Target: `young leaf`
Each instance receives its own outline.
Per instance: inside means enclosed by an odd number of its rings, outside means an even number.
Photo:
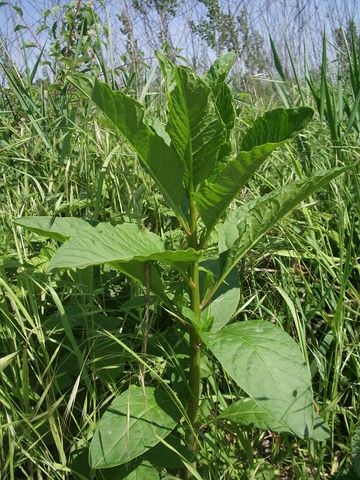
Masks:
[[[234,126],[236,115],[233,95],[229,86],[226,82],[226,78],[236,58],[236,54],[233,52],[228,52],[217,59],[203,78],[204,82],[211,88],[217,109],[226,128],[226,140],[219,150],[215,173],[218,173],[224,166],[228,157],[231,153],[232,149],[230,138],[231,132]]]
[[[183,66],[175,66],[169,60],[158,54],[163,73],[167,81],[167,86],[169,117],[167,129],[179,158],[183,159],[185,168],[185,182],[188,187],[195,188],[203,180],[213,174],[219,150],[226,138],[226,130],[211,94],[211,90],[190,68]]]
[[[230,70],[232,67],[237,56],[235,52],[228,52],[224,54],[217,59],[215,61],[203,78],[204,82],[211,87],[219,84],[225,82]]]
[[[15,224],[31,231],[41,236],[63,242],[72,236],[82,231],[89,231],[93,229],[90,223],[82,219],[74,217],[61,217],[39,216],[30,217],[23,217],[15,219]]]
[[[229,214],[220,231],[219,236],[219,250],[224,271],[223,276],[232,269],[241,258],[256,244],[258,240],[274,226],[278,221],[284,217],[303,200],[314,192],[322,188],[330,181],[352,167],[341,167],[318,173],[309,178],[294,182],[243,205]]]
[[[92,94],[92,99],[114,125],[124,136],[132,146],[139,156],[143,164],[155,181],[172,208],[179,218],[184,218],[181,206],[185,197],[185,191],[183,183],[184,166],[172,148],[167,144],[163,138],[155,133],[144,121],[144,107],[135,100],[119,91],[112,91],[108,85],[96,80]]]
[[[168,435],[178,423],[180,416],[176,406],[164,391],[149,387],[142,387],[132,386],[113,401],[104,414],[97,427],[90,446],[90,461],[92,469],[108,468],[124,464],[144,453]]]
[[[302,438],[309,436],[314,428],[314,415],[312,405],[312,393],[310,372],[295,341],[286,333],[268,322],[262,321],[250,321],[237,323],[229,326],[216,333],[202,333],[202,338],[207,346],[219,361],[225,370],[252,399],[264,410],[271,421],[284,426],[286,430]]]
[[[202,318],[212,317],[212,325],[210,331],[213,332],[217,332],[229,322],[234,314],[239,303],[240,297],[240,285],[237,267],[235,267],[229,274],[215,294],[211,302],[202,312]],[[207,270],[201,272],[200,279],[200,286],[203,296],[206,294],[205,288],[210,289],[220,275],[220,266],[218,261],[213,260],[209,260],[201,263],[201,268]],[[206,277],[209,277],[206,271],[212,274],[209,282],[206,281]]]
[[[257,119],[244,137],[240,152],[235,160],[230,161],[219,174],[216,181],[203,184],[195,196],[195,200],[206,227],[211,230],[224,213],[231,202],[240,190],[245,185],[274,149],[300,132],[312,118],[313,110],[307,106],[294,109],[284,109],[280,108],[266,113],[261,117]]]
[[[134,260],[142,262],[156,260],[171,264],[185,263],[193,261],[199,258],[201,254],[192,249],[175,251],[169,250],[165,250],[165,246],[163,240],[155,234],[146,230],[142,230],[135,224],[127,223],[115,226],[107,223],[101,223],[89,231],[85,231],[69,240],[56,251],[49,264],[49,270],[71,268],[84,268],[90,266],[116,262],[123,263],[126,270],[126,264]]]
[[[251,398],[246,398],[235,402],[223,411],[218,417],[220,419],[225,419],[237,424],[258,428],[264,430],[268,430],[281,433],[292,433],[287,430],[287,426],[275,419],[266,409],[259,405]],[[321,418],[314,411],[314,429],[309,436],[309,438],[319,441],[326,440],[329,436],[329,429]]]

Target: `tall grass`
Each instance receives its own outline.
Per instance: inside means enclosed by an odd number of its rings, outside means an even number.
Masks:
[[[145,382],[162,383],[176,392],[186,375],[183,359],[188,347],[186,340],[174,345],[171,334],[172,323],[166,312],[138,286],[108,268],[49,275],[45,269],[56,244],[14,227],[13,218],[25,215],[79,216],[95,222],[106,219],[117,223],[129,218],[166,236],[170,242],[177,240],[173,220],[151,182],[143,175],[132,153],[119,143],[109,126],[71,87],[47,82],[34,83],[34,69],[23,78],[9,62],[4,68],[8,85],[1,91],[0,162],[2,185],[0,192],[0,372],[0,479],[115,479],[116,470],[95,474],[89,471],[86,452],[97,420],[114,396],[141,376]],[[328,479],[350,461],[351,438],[358,424],[360,363],[358,322],[360,313],[359,222],[359,179],[354,172],[337,180],[325,191],[310,199],[268,237],[239,268],[241,276],[241,298],[238,319],[261,318],[277,323],[294,336],[311,368],[317,409],[331,425],[331,440],[320,444],[250,429],[241,430],[217,418],[232,398],[242,393],[211,358],[203,360],[203,392],[198,478],[209,479]],[[355,162],[359,155],[359,50],[353,47],[348,49],[349,76],[329,77],[325,36],[323,59],[318,80],[306,70],[303,77],[294,69],[291,76],[286,76],[273,44],[275,63],[281,80],[274,82],[279,104],[315,104],[319,114],[307,133],[277,154],[254,178],[238,202],[316,170],[328,169],[335,164]],[[161,113],[161,91],[155,71],[150,69],[137,97]],[[162,472],[162,478],[174,478],[181,466],[182,445],[176,445],[171,477]],[[254,114],[239,104],[239,110],[251,124]],[[243,118],[238,119],[236,137],[242,134]],[[110,67],[109,82],[114,82],[114,70]],[[172,377],[171,387],[162,379]],[[261,98],[256,108],[269,100]],[[219,373],[209,377],[209,370]]]

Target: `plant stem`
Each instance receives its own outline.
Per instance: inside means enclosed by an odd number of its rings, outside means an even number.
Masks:
[[[189,385],[191,392],[191,397],[187,404],[189,420],[191,424],[187,439],[187,446],[190,452],[195,455],[197,451],[197,443],[196,434],[194,431],[199,410],[200,390],[200,368],[201,354],[199,337],[197,332],[192,326],[190,333],[190,362]],[[186,469],[185,479],[189,479],[193,476],[190,471]],[[194,467],[196,466],[196,462],[194,460]]]
[[[197,440],[195,430],[199,410],[200,392],[201,387],[200,380],[200,364],[201,360],[200,339],[198,332],[198,328],[200,325],[200,317],[201,313],[200,300],[199,265],[197,261],[192,263],[191,268],[191,307],[194,314],[194,323],[190,328],[190,349],[189,382],[190,398],[187,404],[187,410],[190,423],[186,443],[189,451],[194,457],[193,467],[196,468],[195,456],[197,451]],[[191,180],[189,201],[191,220],[191,234],[188,240],[189,247],[198,250],[197,233],[197,210],[193,200],[193,195],[192,178]],[[188,479],[192,478],[192,473],[186,468],[184,478]]]
[[[192,325],[190,329],[190,363],[189,380],[190,398],[187,407],[190,424],[190,430],[187,439],[187,446],[190,452],[195,456],[197,449],[197,441],[195,431],[196,421],[198,416],[201,385],[200,382],[200,365],[201,359],[200,338],[196,326]],[[192,266],[192,276],[191,303],[192,309],[199,324],[200,321],[200,299],[199,276],[199,266],[196,261]],[[185,475],[185,479],[189,479],[193,476],[190,471],[186,470]],[[194,462],[194,467],[196,466],[196,462]]]

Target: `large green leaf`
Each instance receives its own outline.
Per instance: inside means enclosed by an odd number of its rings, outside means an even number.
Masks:
[[[265,430],[270,430],[274,432],[285,433],[292,433],[287,430],[287,426],[276,419],[264,408],[258,405],[253,399],[249,397],[235,402],[223,411],[218,417],[220,419],[224,419],[229,420],[234,423],[246,426],[254,427]],[[324,421],[314,412],[314,429],[309,436],[309,438],[319,441],[326,440],[329,436],[329,430]]]
[[[234,314],[238,306],[240,298],[240,285],[237,267],[235,267],[224,280],[214,296],[211,302],[202,312],[202,318],[212,318],[210,332],[217,332],[229,322]],[[215,260],[208,260],[201,263],[200,285],[202,297],[206,296],[206,292],[210,289],[219,278],[221,272],[219,262]]]
[[[84,268],[93,265],[99,265],[107,263],[123,263],[125,270],[127,262],[136,261],[142,262],[156,260],[175,265],[179,263],[185,263],[193,261],[199,258],[200,253],[192,249],[174,251],[165,249],[164,241],[154,233],[141,229],[135,224],[127,223],[115,226],[107,223],[101,223],[89,231],[85,231],[69,240],[56,251],[49,264],[49,270],[55,269],[74,268]]]
[[[216,181],[204,183],[196,194],[195,199],[202,218],[207,228],[211,229],[225,212],[230,203],[241,189],[245,185],[274,149],[301,131],[311,119],[313,115],[313,110],[307,106],[294,109],[284,109],[280,108],[266,113],[256,120],[243,139],[241,150],[236,158],[228,163],[224,169],[220,172]]]
[[[183,184],[184,167],[174,150],[167,144],[163,137],[159,136],[156,132],[147,125],[144,119],[144,107],[134,99],[119,91],[112,91],[108,85],[96,80],[92,95],[93,100],[114,125],[124,136],[132,146],[139,156],[142,162],[159,187],[165,198],[179,217],[183,217],[183,213],[181,207],[185,197],[185,190]]]
[[[124,464],[139,456],[158,443],[162,439],[169,435],[180,419],[179,411],[168,395],[162,390],[151,387],[142,387],[132,386],[113,401],[104,414],[97,427],[90,446],[90,462],[93,469],[108,468]]]
[[[115,467],[102,470],[102,474],[105,480],[159,480],[159,470],[164,469],[183,469],[184,465],[180,458],[183,458],[191,464],[193,457],[181,441],[176,433],[172,432],[166,438],[166,444],[160,442],[140,456],[125,464]],[[168,448],[166,445],[170,445],[172,449]]]
[[[219,236],[219,250],[223,264],[223,268],[224,272],[230,271],[243,256],[256,244],[258,240],[274,226],[278,221],[284,217],[303,200],[317,190],[322,188],[330,181],[348,169],[348,167],[341,167],[318,173],[309,178],[294,182],[276,190],[264,196],[243,205],[229,214],[220,231]]]
[[[233,52],[228,52],[217,59],[203,78],[204,82],[211,88],[216,105],[217,108],[226,128],[226,140],[219,150],[215,172],[216,174],[223,168],[228,160],[232,150],[230,135],[234,126],[236,115],[233,94],[229,86],[226,82],[226,78],[236,58],[236,54]]]
[[[215,171],[217,173],[222,170],[229,159],[232,149],[230,138],[231,131],[234,127],[236,115],[234,101],[234,97],[230,87],[226,82],[226,78],[236,58],[236,54],[233,52],[228,52],[217,59],[203,78],[204,82],[211,88],[215,101],[216,106],[223,122],[224,122],[226,129],[226,140],[219,150]]]
[[[267,112],[256,120],[251,128],[247,132],[242,140],[241,151],[250,151],[256,146],[264,145],[268,143],[273,143],[278,144],[298,134],[309,122],[313,116],[313,109],[309,107],[300,107],[287,109],[281,108],[275,109]]]
[[[22,217],[15,220],[16,224],[42,236],[63,242],[67,240],[71,237],[81,232],[88,231],[92,232],[94,228],[91,224],[84,220],[73,217],[61,217],[40,216],[36,217]],[[164,287],[159,273],[155,266],[150,263],[145,267],[144,262],[134,260],[126,263],[115,262],[111,262],[111,266],[144,285],[149,287],[155,293],[162,298],[165,299]]]
[[[196,187],[202,180],[213,174],[219,150],[226,139],[226,129],[213,99],[211,90],[190,68],[183,66],[176,66],[163,56],[158,55],[162,70],[166,80],[168,99],[169,118],[167,130],[179,158],[183,159],[185,167],[185,181],[188,186]]]
[[[312,393],[310,372],[295,341],[286,333],[269,322],[261,321],[248,321],[230,325],[215,333],[202,333],[202,337],[205,343],[219,361],[225,370],[237,383],[266,413],[271,422],[276,422],[276,426],[281,425],[288,431],[300,437],[308,437],[314,429],[314,414],[312,406]]]
[[[74,217],[62,217],[40,216],[30,216],[28,217],[22,217],[15,220],[16,225],[21,226],[39,235],[62,242],[81,231],[89,231],[93,229],[90,223],[82,219]]]

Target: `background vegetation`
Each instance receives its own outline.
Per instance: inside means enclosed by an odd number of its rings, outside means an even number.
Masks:
[[[95,427],[105,407],[117,393],[146,373],[149,382],[171,377],[174,390],[186,374],[182,363],[188,345],[172,343],[172,325],[163,309],[138,286],[110,269],[95,270],[94,277],[86,271],[49,274],[46,267],[57,244],[15,227],[13,219],[27,215],[74,216],[94,221],[109,220],[115,224],[130,219],[176,242],[176,226],[154,185],[142,172],[133,153],[118,138],[97,110],[68,81],[68,74],[86,73],[132,95],[160,117],[164,117],[163,86],[151,52],[160,47],[174,60],[183,55],[202,74],[215,54],[234,49],[240,55],[230,80],[236,98],[237,118],[233,142],[236,147],[244,131],[263,110],[283,105],[312,105],[318,114],[304,133],[272,156],[239,197],[236,204],[318,170],[354,163],[359,160],[360,98],[360,40],[351,2],[344,2],[343,16],[328,18],[328,30],[324,37],[306,35],[308,56],[302,46],[304,29],[282,41],[278,27],[269,28],[272,41],[244,2],[238,5],[206,0],[189,12],[189,22],[180,21],[186,2],[125,2],[117,14],[110,3],[78,1],[46,10],[36,27],[28,22],[34,7],[7,2],[1,7],[2,25],[0,116],[0,479],[90,479],[86,452]],[[239,390],[215,362],[204,366],[200,464],[199,476],[205,479],[255,479],[359,478],[359,402],[360,222],[360,189],[358,173],[351,171],[308,200],[266,238],[240,266],[241,298],[237,314],[238,319],[258,318],[275,322],[294,337],[309,360],[317,409],[330,425],[331,439],[320,444],[250,428],[241,430],[212,421]],[[189,44],[179,45],[175,31],[187,27]],[[97,473],[96,478],[128,478],[120,472]],[[133,354],[128,354],[113,338],[119,338]],[[176,454],[171,465],[175,476],[179,463]],[[286,11],[294,26],[300,17]],[[205,371],[217,371],[216,382]],[[162,472],[162,478],[174,478]],[[179,444],[174,449],[183,453]]]

